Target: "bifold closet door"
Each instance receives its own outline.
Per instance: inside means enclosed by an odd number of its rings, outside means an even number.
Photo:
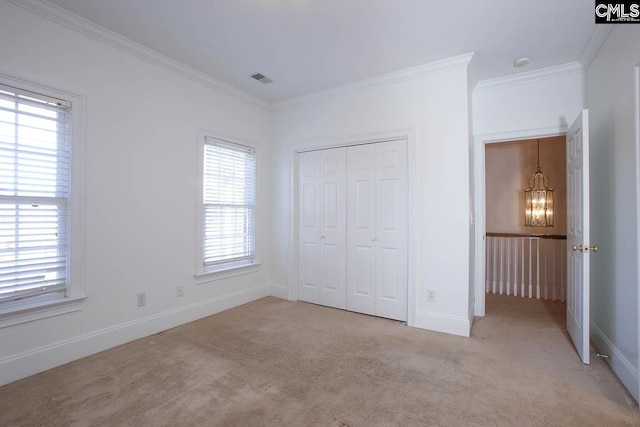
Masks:
[[[346,148],[336,148],[299,154],[299,209],[298,216],[300,224],[299,241],[298,300],[346,309]]]
[[[347,309],[354,311],[403,321],[407,321],[407,294],[408,286],[407,267],[407,224],[408,220],[407,197],[407,150],[405,141],[393,141],[387,142],[347,147]]]

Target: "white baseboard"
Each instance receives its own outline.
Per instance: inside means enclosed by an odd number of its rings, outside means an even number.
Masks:
[[[596,324],[591,322],[591,339],[592,343],[600,353],[609,355],[610,359],[607,361],[614,372],[619,378],[637,402],[640,402],[639,397],[639,378],[638,371]]]
[[[280,287],[275,287],[266,284],[210,299],[131,321],[48,345],[22,353],[0,359],[0,386],[102,351],[138,339],[244,304],[271,295],[277,296],[281,293]]]
[[[281,285],[271,284],[269,288],[269,295],[275,297],[282,299],[288,300],[288,290],[287,286],[283,285]]]
[[[469,318],[444,315],[430,312],[418,311],[417,310],[415,318],[415,327],[434,331],[447,333],[466,337],[470,337],[470,329],[471,323]]]

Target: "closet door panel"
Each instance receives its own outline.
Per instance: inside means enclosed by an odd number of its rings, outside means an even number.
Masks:
[[[399,258],[399,250],[392,248],[384,248],[384,247],[379,250],[380,256],[380,268],[379,272],[380,278],[379,282],[380,286],[379,299],[395,302],[400,298],[401,283],[399,281],[401,275],[399,271],[401,261]]]
[[[300,171],[298,217],[300,222],[299,233],[298,300],[314,303],[320,303],[320,246],[319,241],[321,220],[320,215],[320,201],[322,176],[321,163],[321,157],[319,152],[299,153],[299,173]]]
[[[407,229],[408,215],[407,192],[407,154],[406,141],[393,141],[376,144],[376,215],[377,219],[376,230],[376,258],[377,262],[376,275],[376,315],[383,317],[405,321],[407,320]]]
[[[322,174],[321,218],[320,237],[320,304],[342,309],[346,308],[346,172],[346,148],[336,148],[320,151]]]
[[[347,152],[347,256],[347,309],[362,313],[375,315],[375,271],[376,267],[375,234],[375,146],[370,144],[358,146],[348,147]]]
[[[375,260],[375,249],[370,245],[360,245],[352,247],[352,255],[353,262],[349,262],[348,272],[351,268],[352,276],[348,283],[348,290],[351,283],[352,288],[350,289],[351,293],[354,297],[351,301],[348,300],[348,308],[355,310],[355,304],[358,298],[362,298],[366,300],[366,304],[362,304],[362,308],[357,311],[364,310],[369,314],[374,314],[375,270],[373,261]]]
[[[302,251],[301,263],[303,267],[301,270],[302,284],[303,288],[301,298],[299,299],[310,302],[319,302],[319,273],[318,269],[319,265],[319,246],[314,242],[303,242]]]

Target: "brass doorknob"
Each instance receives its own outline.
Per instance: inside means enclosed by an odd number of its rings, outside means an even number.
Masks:
[[[591,246],[593,247],[585,246],[583,247],[582,243],[581,245],[572,245],[572,251],[579,251],[587,253],[587,252],[591,251],[595,253],[599,252],[597,251],[599,250],[597,245]]]

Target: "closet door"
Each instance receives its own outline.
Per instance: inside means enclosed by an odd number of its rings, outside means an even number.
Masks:
[[[347,306],[349,310],[372,315],[376,314],[376,220],[376,144],[357,145],[347,149],[347,240],[348,244],[347,255]]]
[[[407,223],[408,219],[407,198],[407,154],[405,141],[388,142],[348,147],[347,152],[347,309],[358,312],[407,321]]]
[[[376,231],[375,235],[376,251],[376,308],[375,315],[403,321],[407,321],[408,279],[408,217],[407,176],[407,148],[406,141],[393,141],[376,144]]]
[[[322,176],[321,171],[321,158],[320,151],[299,153],[299,171],[298,206],[299,236],[298,247],[299,251],[298,280],[298,300],[319,304],[320,300],[320,247],[319,243],[320,229],[320,197]]]
[[[338,148],[300,154],[299,216],[300,226],[298,287],[300,300],[338,308],[346,309],[346,148]]]
[[[345,147],[321,151],[322,182],[321,197],[321,204],[320,250],[320,304],[332,307],[346,309],[346,303],[346,152]]]

